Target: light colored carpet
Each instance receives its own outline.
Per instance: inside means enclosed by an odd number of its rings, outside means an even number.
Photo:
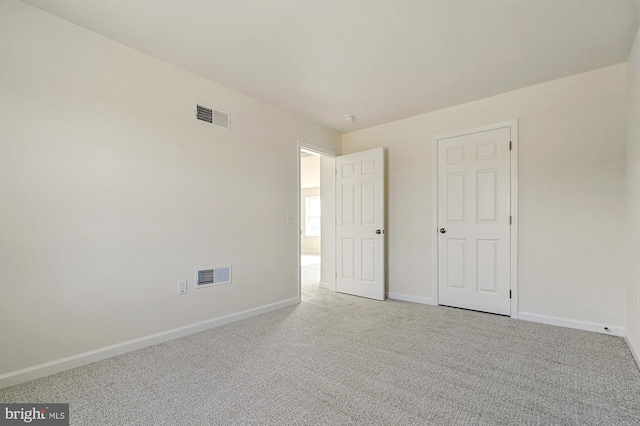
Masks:
[[[378,302],[317,289],[308,291],[302,304],[144,349],[0,391],[0,402],[69,402],[73,425],[238,425],[242,424],[331,425],[371,424],[388,425],[640,425],[640,374],[623,339],[445,307],[436,307],[389,300]]]
[[[321,264],[319,263],[301,264],[301,272],[302,296],[305,297],[307,290],[311,291],[315,291],[319,285],[321,278]]]

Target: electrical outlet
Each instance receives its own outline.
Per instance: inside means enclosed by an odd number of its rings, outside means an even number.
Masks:
[[[182,295],[187,293],[187,281],[186,279],[182,279],[177,282],[177,293],[178,295]]]
[[[288,224],[292,224],[293,222],[293,214],[291,213],[287,213],[286,218],[286,223]]]

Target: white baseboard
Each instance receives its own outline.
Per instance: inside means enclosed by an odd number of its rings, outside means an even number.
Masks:
[[[518,319],[522,320],[535,322],[577,329],[594,332],[621,337],[624,337],[624,327],[612,326],[604,324],[595,323],[558,317],[530,313],[519,311],[518,314]],[[606,326],[609,330],[605,329]]]
[[[329,290],[333,290],[332,288],[332,284],[327,282],[320,282],[319,285],[320,288],[324,288]]]
[[[635,348],[632,343],[631,341],[625,333],[624,337],[627,344],[639,369],[640,369],[640,348]]]
[[[432,305],[437,305],[432,298],[428,298],[398,293],[388,292],[387,294],[387,298],[396,300],[405,301],[423,304]]]
[[[29,381],[105,359],[139,349],[227,324],[300,303],[299,297],[290,299],[205,321],[200,322],[154,334],[112,345],[19,370],[0,375],[0,389]]]

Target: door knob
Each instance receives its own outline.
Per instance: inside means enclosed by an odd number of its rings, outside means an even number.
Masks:
[[[375,232],[376,234],[380,234],[384,232],[383,231],[379,229],[378,228]]]
[[[444,234],[445,232],[446,234],[446,229],[444,228],[440,228],[440,231],[439,232]]]

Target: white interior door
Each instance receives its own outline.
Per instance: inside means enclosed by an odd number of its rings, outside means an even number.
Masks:
[[[510,160],[510,127],[496,129],[438,140],[438,277],[439,304],[507,315],[511,313],[510,292]]]
[[[384,164],[383,147],[377,149],[336,157],[336,260],[336,269],[337,273],[336,290],[340,292],[384,301],[385,290],[384,263],[385,259],[384,208]]]

